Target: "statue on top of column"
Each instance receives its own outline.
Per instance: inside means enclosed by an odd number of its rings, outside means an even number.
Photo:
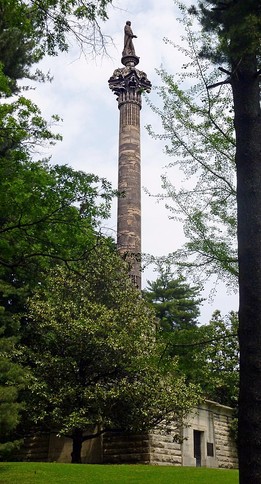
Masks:
[[[137,38],[137,36],[133,34],[131,27],[131,22],[129,21],[127,21],[125,26],[124,29],[124,48],[122,54],[123,58],[125,56],[136,56],[132,38]]]

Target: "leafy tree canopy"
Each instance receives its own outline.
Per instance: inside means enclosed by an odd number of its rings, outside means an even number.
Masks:
[[[200,287],[193,287],[186,283],[185,278],[181,276],[175,278],[174,274],[169,270],[168,265],[165,269],[161,266],[160,276],[153,282],[148,281],[148,287],[143,292],[143,296],[151,304],[154,309],[162,330],[167,332],[177,330],[193,328],[197,323],[197,318],[200,313],[199,306],[202,301],[199,297]]]
[[[85,260],[87,255],[96,244],[100,228],[100,221],[108,216],[111,200],[115,193],[107,181],[94,175],[76,171],[67,166],[61,165],[53,166],[48,160],[32,161],[32,154],[45,143],[53,143],[60,137],[52,134],[47,122],[43,119],[39,110],[32,102],[21,96],[12,103],[0,104],[0,152],[1,156],[0,171],[0,298],[1,320],[0,328],[1,336],[1,367],[3,371],[2,401],[4,406],[0,410],[4,427],[10,422],[10,433],[19,419],[19,409],[22,405],[17,402],[17,395],[22,386],[21,370],[10,361],[11,354],[16,351],[16,343],[20,336],[20,321],[25,319],[25,302],[53,265],[62,264],[72,267],[80,260]],[[6,443],[8,432],[3,430],[2,435],[2,451],[12,446]],[[8,91],[9,87],[3,74],[1,86]],[[17,386],[13,380],[17,374]]]
[[[187,381],[191,381],[200,384],[203,393],[206,398],[216,401],[224,405],[228,405],[234,408],[237,406],[239,381],[239,356],[238,331],[238,318],[236,313],[232,312],[227,317],[222,317],[219,311],[215,311],[209,324],[175,332],[169,335],[167,346],[165,351],[170,355],[179,357],[179,367],[182,373],[186,375]]]
[[[147,126],[151,135],[164,141],[166,154],[171,158],[166,172],[162,176],[162,184],[163,192],[155,196],[164,201],[172,219],[183,222],[184,233],[188,241],[184,245],[171,259],[180,266],[187,269],[187,274],[201,280],[214,274],[218,278],[236,286],[238,276],[237,243],[236,239],[237,221],[236,203],[235,138],[231,104],[232,96],[228,84],[223,84],[216,89],[209,90],[208,86],[220,80],[220,70],[213,68],[209,60],[201,57],[202,44],[211,45],[212,39],[208,33],[197,32],[195,25],[184,6],[181,20],[186,33],[181,46],[165,40],[189,59],[184,63],[180,72],[170,74],[163,68],[158,70],[162,85],[156,88],[159,96],[159,102],[155,105],[149,103],[154,112],[160,116],[162,124],[162,133],[154,133],[152,126]],[[185,175],[182,180],[173,182],[173,177],[177,181],[177,168]]]
[[[108,182],[94,175],[76,171],[67,166],[54,166],[47,160],[35,161],[44,144],[54,144],[61,137],[52,133],[49,123],[43,119],[39,108],[23,96],[15,97],[5,103],[3,99],[19,92],[18,81],[24,77],[45,80],[41,72],[32,73],[30,68],[46,54],[53,55],[68,48],[68,32],[74,33],[81,45],[86,44],[95,48],[105,47],[105,42],[98,25],[98,18],[105,19],[107,1],[99,1],[85,6],[79,1],[40,1],[0,0],[0,96],[2,100],[0,108],[0,308],[1,315],[0,332],[1,339],[0,352],[1,379],[0,384],[0,414],[1,430],[0,451],[1,457],[17,443],[10,442],[12,432],[19,421],[22,404],[18,392],[27,385],[28,375],[17,363],[12,362],[11,358],[16,352],[21,333],[20,323],[24,324],[26,320],[25,302],[37,285],[41,284],[50,268],[58,263],[71,267],[85,258],[97,243],[100,220],[108,215],[111,197],[115,194]],[[53,116],[52,124],[60,118]],[[100,45],[94,43],[99,37]],[[95,31],[100,35],[95,37]]]
[[[28,78],[45,79],[42,73],[37,70],[34,74],[30,72],[31,66],[39,61],[45,54],[52,55],[57,55],[59,51],[67,51],[69,47],[69,40],[70,36],[74,37],[86,54],[94,53],[97,55],[105,51],[107,39],[103,36],[98,20],[106,21],[107,17],[107,7],[111,0],[95,0],[87,3],[80,0],[0,0],[0,61],[3,65],[3,72],[8,77],[10,91],[18,91],[17,80],[27,77]]]
[[[35,297],[29,301],[30,317],[26,325],[24,336],[26,343],[21,357],[24,365],[29,365],[34,376],[27,395],[27,413],[34,422],[49,428],[56,427],[60,433],[84,440],[83,432],[91,424],[100,424],[103,429],[116,429],[138,431],[149,429],[175,416],[180,424],[185,414],[196,404],[199,394],[197,388],[192,384],[186,385],[183,376],[177,376],[176,360],[166,360],[161,358],[163,346],[155,337],[155,316],[130,281],[124,262],[108,246],[105,241],[96,246],[79,273],[69,272],[61,267],[56,269],[36,292]]]
[[[3,331],[4,329],[1,323],[0,332],[0,460],[7,455],[20,444],[20,440],[10,439],[10,435],[16,428],[20,420],[20,413],[23,407],[23,405],[18,399],[19,392],[26,386],[26,373],[21,367],[21,366],[11,361],[10,356],[15,350],[16,339],[11,336],[7,336],[3,337]],[[9,322],[12,327],[12,333],[14,330],[15,321],[9,318]],[[0,311],[1,319],[4,319],[3,309],[0,305]],[[0,282],[0,290],[2,285]],[[7,323],[5,319],[5,327]]]
[[[256,52],[260,52],[261,42],[261,27],[260,4],[258,0],[239,1],[229,0],[224,1],[216,0],[204,0],[198,2],[198,9],[192,7],[191,11],[198,15],[203,30],[209,32],[216,33],[217,37],[215,45],[205,45],[202,54],[209,57],[214,61],[219,63],[225,61],[233,62],[236,57],[239,58],[246,55],[256,54]]]

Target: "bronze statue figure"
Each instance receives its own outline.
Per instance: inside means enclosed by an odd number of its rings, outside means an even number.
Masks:
[[[131,27],[131,22],[129,21],[127,21],[124,30],[124,48],[122,54],[122,56],[126,56],[131,55],[135,56],[135,51],[132,38],[137,38],[137,36],[133,34]]]

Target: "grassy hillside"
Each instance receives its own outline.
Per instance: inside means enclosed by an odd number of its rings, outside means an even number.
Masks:
[[[175,484],[238,484],[238,472],[235,470],[229,470],[198,468],[178,467],[167,467],[136,465],[85,465],[34,463],[0,463],[0,484],[57,484],[61,483],[72,484],[144,484],[164,484],[168,483]]]

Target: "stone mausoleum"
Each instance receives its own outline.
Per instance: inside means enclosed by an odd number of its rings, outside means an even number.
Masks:
[[[156,429],[152,432],[140,434],[114,433],[106,433],[98,437],[84,442],[82,452],[82,463],[139,463],[155,465],[196,466],[219,468],[236,468],[238,463],[236,446],[231,434],[230,426],[233,418],[233,409],[210,401],[205,401],[189,416],[182,430],[181,442],[176,442],[174,438],[176,431],[175,423],[163,432]],[[71,462],[72,440],[64,437],[57,437],[56,431],[32,437],[25,440],[25,444],[16,457],[23,460],[54,462]],[[88,434],[94,433],[98,429],[89,429]]]

